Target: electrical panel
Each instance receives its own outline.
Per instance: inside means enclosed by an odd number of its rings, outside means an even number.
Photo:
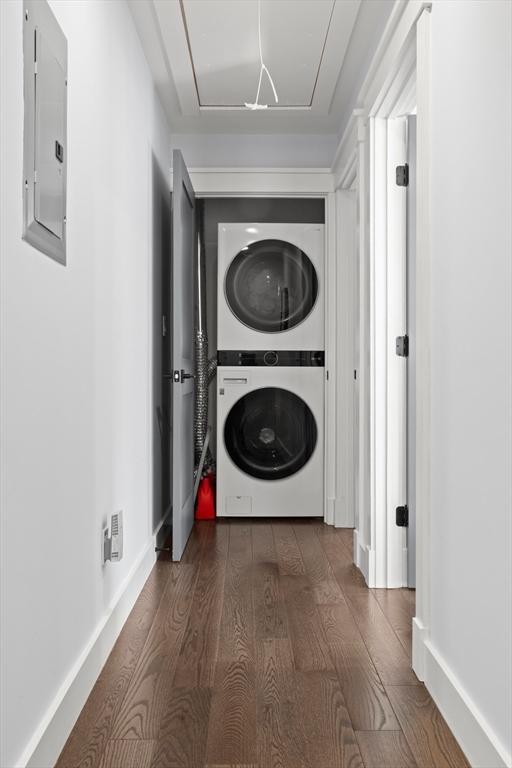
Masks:
[[[24,170],[23,177],[24,221],[23,238],[39,250],[61,263],[66,264],[66,186],[67,152],[66,124],[67,120],[67,41],[46,0],[26,0],[23,4],[24,96]]]

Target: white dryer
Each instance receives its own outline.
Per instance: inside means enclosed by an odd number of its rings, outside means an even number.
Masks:
[[[320,224],[300,224],[220,223],[218,235],[218,313],[217,344],[218,350],[262,350],[270,348],[278,350],[324,350],[324,226]]]
[[[272,351],[263,352],[233,352],[218,370],[217,409],[217,515],[223,517],[240,516],[245,517],[322,516],[324,507],[324,379],[323,352]]]

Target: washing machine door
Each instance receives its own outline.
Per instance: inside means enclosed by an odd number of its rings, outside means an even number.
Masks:
[[[312,311],[318,295],[318,280],[315,268],[310,259],[300,248],[283,240],[273,239],[265,239],[251,244],[240,251],[231,262],[225,277],[225,293],[227,302],[234,315],[245,325],[254,330],[269,333],[283,332],[300,324]]]
[[[273,387],[268,387],[252,391],[237,401],[230,411],[226,420],[224,430],[224,437],[226,449],[234,464],[250,476],[266,480],[275,480],[289,477],[301,469],[308,461],[314,452],[317,440],[317,429],[314,417],[309,407],[300,397],[285,389]]]

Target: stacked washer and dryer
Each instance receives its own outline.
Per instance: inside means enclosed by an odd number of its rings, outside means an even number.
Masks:
[[[318,224],[219,224],[218,254],[217,401],[217,515],[227,517],[319,516],[323,514],[324,480],[324,227]]]

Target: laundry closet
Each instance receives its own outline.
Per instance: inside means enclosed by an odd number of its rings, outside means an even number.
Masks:
[[[280,171],[249,169],[232,175],[224,170],[187,169],[185,155],[177,148],[173,150],[172,180],[171,257],[161,268],[162,308],[155,307],[155,338],[161,338],[161,376],[157,378],[157,395],[162,392],[162,406],[155,409],[160,420],[155,435],[155,455],[161,457],[162,478],[170,465],[167,512],[172,514],[172,558],[180,561],[196,518],[320,518],[334,524],[336,455],[336,296],[335,203],[330,170]],[[207,498],[207,515],[201,501]]]
[[[209,370],[207,417],[208,452],[203,452],[206,466],[214,469],[216,478],[216,512],[218,517],[292,517],[324,515],[324,486],[325,268],[325,204],[323,198],[216,198],[197,199],[198,245],[195,280],[196,309],[195,318],[196,353],[199,338],[199,352],[196,356],[196,462],[198,458],[198,437],[197,400],[200,406],[205,377],[199,369],[206,364]],[[200,347],[206,335],[208,346],[207,360]]]

